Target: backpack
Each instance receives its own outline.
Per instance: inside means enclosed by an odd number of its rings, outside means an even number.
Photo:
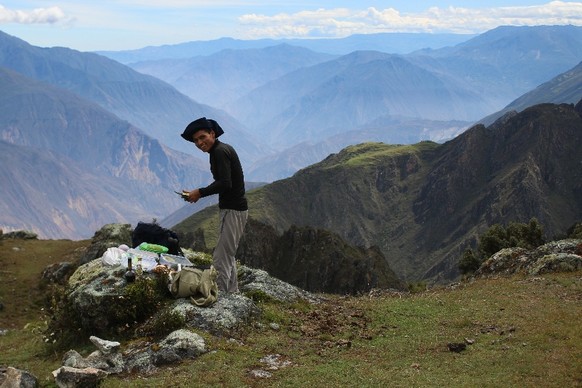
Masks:
[[[132,233],[132,244],[133,248],[137,248],[141,243],[157,244],[168,248],[168,254],[183,256],[183,252],[180,248],[179,241],[177,234],[171,230],[165,228],[154,222],[150,223],[146,223],[139,221]]]

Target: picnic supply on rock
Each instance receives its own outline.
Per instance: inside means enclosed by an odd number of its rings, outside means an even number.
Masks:
[[[124,275],[124,277],[128,283],[130,283],[134,282],[136,278],[136,274],[133,270],[132,265],[132,258],[130,257],[128,257],[127,265],[127,269]]]
[[[141,276],[143,273],[142,257],[140,256],[138,256],[137,260],[136,269],[135,271],[137,276]]]
[[[177,298],[184,298],[189,297],[192,303],[201,307],[206,307],[215,303],[218,297],[218,287],[216,282],[217,272],[213,266],[203,269],[192,267],[185,267],[178,271],[170,271],[169,278],[168,288],[173,296]]]
[[[159,244],[155,244],[146,242],[142,242],[137,248],[141,250],[146,251],[158,253],[166,253],[168,252],[168,248],[164,246]]]
[[[159,245],[163,247],[167,247],[167,253],[179,255],[183,254],[180,248],[179,240],[177,235],[174,231],[165,228],[155,222],[149,223],[139,221],[132,233],[132,247],[137,248],[142,242]]]
[[[167,266],[175,270],[180,266],[183,267],[192,267],[193,265],[186,257],[164,253],[159,255],[159,263]]]
[[[131,257],[134,264],[137,265],[138,258],[141,258],[142,272],[151,272],[155,266],[159,265],[159,256],[157,253],[130,248],[126,253],[130,257]]]

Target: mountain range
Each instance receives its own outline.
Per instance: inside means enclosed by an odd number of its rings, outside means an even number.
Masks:
[[[175,188],[195,186],[210,178],[206,165],[192,156],[171,150],[157,140],[147,136],[136,127],[77,95],[0,67],[0,138],[2,142],[2,173],[5,183],[0,186],[2,213],[1,228],[23,228],[35,230],[42,236],[53,238],[77,238],[90,236],[106,222],[136,222],[141,219],[161,218],[179,207],[183,202],[172,192]]]
[[[438,48],[456,45],[469,39],[476,35],[466,34],[428,33],[377,33],[375,34],[355,34],[344,38],[310,39],[270,39],[242,40],[225,37],[219,39],[207,41],[192,41],[174,45],[150,46],[134,50],[116,51],[100,51],[96,53],[112,58],[121,63],[126,64],[163,59],[183,59],[201,56],[209,56],[224,50],[260,49],[275,46],[282,43],[322,53],[334,55],[342,55],[359,50],[374,50],[393,53],[407,53],[429,47]]]
[[[333,57],[287,44],[261,49],[225,50],[209,55],[177,60],[162,58],[128,65],[138,70],[164,80],[198,101],[220,107],[243,123],[251,133],[261,137],[262,142],[280,152],[301,141],[314,143],[335,137],[337,133],[368,126],[380,119],[443,120],[467,121],[465,129],[472,123],[505,107],[508,103],[553,77],[577,65],[582,60],[582,28],[572,26],[539,26],[535,27],[500,27],[471,38],[454,46],[414,51],[405,54],[359,49]]]
[[[255,42],[231,42],[227,51],[216,45],[211,57],[181,57],[182,68],[214,90],[233,84],[221,108],[188,96],[166,81],[135,70],[138,66],[150,66],[163,59],[168,68],[176,69],[170,57],[144,57],[140,63],[124,64],[102,55],[61,48],[39,48],[0,31],[0,137],[4,150],[2,168],[7,184],[0,187],[1,208],[0,227],[6,230],[29,228],[48,238],[86,238],[106,222],[131,222],[165,218],[173,221],[190,214],[193,207],[186,208],[172,190],[202,186],[209,181],[208,158],[178,136],[191,119],[203,116],[217,119],[225,130],[224,141],[234,145],[242,158],[250,188],[285,178],[351,145],[371,141],[409,145],[425,139],[442,142],[455,138],[478,119],[495,113],[501,97],[508,101],[557,76],[556,86],[531,98],[531,104],[548,101],[573,103],[580,97],[580,85],[573,81],[560,87],[560,81],[579,75],[581,28],[568,27],[500,28],[478,36],[458,36],[454,46],[408,52],[383,52],[383,46],[369,46],[374,37],[366,37],[365,44],[353,46],[354,51],[328,50],[314,51],[315,47],[287,42],[251,47]],[[163,53],[173,48],[165,47],[146,51]],[[521,73],[511,66],[530,66]],[[423,92],[434,97],[433,102],[423,96]],[[355,36],[350,44],[363,40]],[[432,45],[417,43],[421,48]]]

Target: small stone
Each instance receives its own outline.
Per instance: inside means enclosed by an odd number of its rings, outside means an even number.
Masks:
[[[464,351],[466,348],[466,344],[464,343],[448,343],[448,347],[449,351],[458,353]]]

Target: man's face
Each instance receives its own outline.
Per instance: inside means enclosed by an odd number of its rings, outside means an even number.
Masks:
[[[214,131],[198,130],[193,136],[193,140],[196,146],[203,152],[207,152],[211,149],[214,144],[215,140],[215,135]]]

